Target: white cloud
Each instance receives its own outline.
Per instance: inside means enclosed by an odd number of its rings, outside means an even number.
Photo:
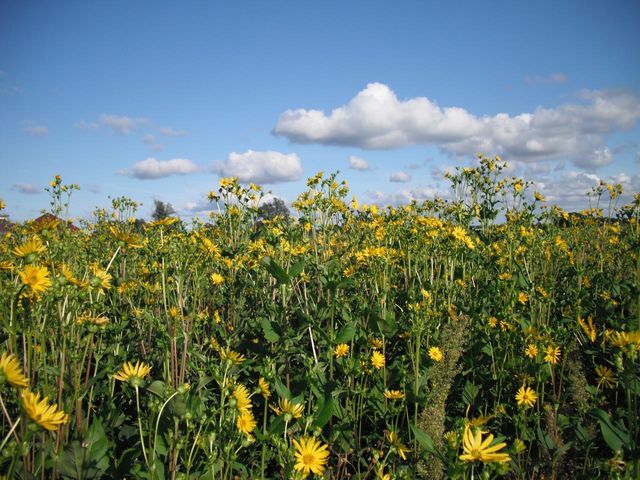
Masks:
[[[140,179],[156,179],[178,174],[180,175],[193,173],[199,170],[198,166],[190,160],[177,158],[175,159],[160,161],[151,157],[133,164],[131,169],[125,170],[121,170],[117,173]]]
[[[531,84],[564,84],[569,83],[569,77],[563,73],[554,73],[547,75],[537,75],[529,76],[525,77],[525,82]]]
[[[389,179],[390,182],[401,183],[405,183],[411,181],[411,176],[405,172],[401,171],[397,171],[390,174]]]
[[[142,126],[148,123],[147,119],[142,117],[134,118],[110,114],[103,114],[100,118],[100,122],[101,124],[110,128],[115,132],[120,134],[127,135]]]
[[[230,153],[226,161],[219,163],[214,166],[214,170],[221,176],[227,176],[238,177],[241,182],[253,182],[261,184],[266,183],[278,183],[298,180],[302,174],[302,166],[299,158],[297,154],[285,154],[273,151],[257,151],[250,150],[241,154],[234,152]]]
[[[156,141],[155,136],[150,134],[146,134],[148,135],[144,135],[143,140],[142,138],[144,144],[151,145],[156,143]]]
[[[74,123],[74,127],[83,130],[96,130],[99,128],[99,124],[94,122],[87,122],[83,119],[84,120],[81,120],[75,124]]]
[[[49,131],[48,127],[43,125],[27,124],[23,129],[24,132],[32,136],[42,137],[48,135]]]
[[[18,183],[13,185],[13,188],[19,192],[25,194],[38,194],[43,192],[43,188],[42,187],[31,184]]]
[[[367,200],[380,206],[384,206],[391,205],[396,206],[411,203],[412,201],[421,202],[427,200],[431,200],[437,197],[442,198],[446,198],[450,196],[449,190],[445,190],[431,186],[425,185],[404,189],[394,192],[387,193],[377,190],[369,190],[364,193]]]
[[[349,157],[349,167],[356,170],[362,170],[360,171],[370,170],[370,166],[368,162],[360,157],[354,156],[353,155]]]
[[[175,130],[169,127],[164,127],[159,130],[161,135],[172,137],[180,137],[188,135],[188,132],[183,130]]]
[[[582,166],[594,167],[599,158],[584,159],[596,150],[604,148],[606,135],[632,128],[640,117],[640,97],[630,91],[581,91],[577,103],[571,103],[552,108],[539,107],[533,112],[512,116],[506,113],[500,113],[493,116],[477,116],[459,107],[441,107],[425,96],[400,101],[393,91],[385,84],[371,83],[345,105],[335,109],[327,116],[323,111],[302,109],[285,111],[278,121],[273,133],[287,137],[291,142],[349,146],[367,149],[390,149],[416,145],[436,145],[446,153],[453,155],[474,155],[480,152],[490,155],[499,154],[509,161],[533,162],[566,159]]]

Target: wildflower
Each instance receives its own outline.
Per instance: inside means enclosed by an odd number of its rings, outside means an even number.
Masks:
[[[372,365],[377,369],[382,369],[385,365],[385,356],[382,354],[377,350],[373,350],[371,361]]]
[[[92,270],[94,277],[90,281],[90,285],[95,288],[101,291],[108,290],[111,286],[111,282],[112,276],[108,273],[106,271],[102,270],[96,266],[92,266]]]
[[[245,356],[229,348],[219,350],[220,359],[227,360],[235,364],[240,364],[247,360]]]
[[[617,379],[610,368],[606,366],[598,365],[595,370],[599,378],[598,381],[598,387],[603,386],[606,388],[610,388],[614,387],[617,382]]]
[[[237,427],[240,432],[249,435],[255,429],[256,425],[256,421],[251,411],[248,410],[243,412],[238,416],[237,423]]]
[[[497,319],[495,316],[493,316],[488,319],[488,325],[492,328],[496,328],[498,320]]]
[[[536,357],[538,353],[538,349],[536,345],[534,344],[528,344],[528,345],[525,350],[525,354],[528,358],[532,359]]]
[[[343,357],[347,355],[349,351],[349,347],[350,348],[348,344],[343,343],[338,345],[337,345],[334,350],[334,355],[337,357]]]
[[[385,432],[385,436],[387,440],[391,445],[391,446],[395,448],[398,454],[403,460],[407,460],[406,453],[408,452],[408,448],[401,442],[399,436],[393,431],[388,431],[390,432]]]
[[[294,439],[293,443],[296,449],[295,455],[297,462],[294,466],[294,469],[303,473],[305,477],[310,473],[320,475],[324,474],[326,461],[329,455],[328,446],[323,444],[314,437],[302,437],[299,442]]]
[[[515,398],[519,406],[523,406],[526,408],[532,407],[535,403],[537,399],[537,395],[535,391],[531,388],[524,385],[522,385],[515,396]]]
[[[22,403],[25,410],[31,419],[47,430],[54,431],[61,425],[67,423],[69,418],[67,414],[63,411],[58,409],[57,403],[52,405],[48,403],[48,396],[41,400],[39,393],[34,393],[25,389],[22,393]]]
[[[526,450],[526,446],[524,442],[524,441],[517,437],[514,441],[514,450],[516,454],[520,454],[524,452]]]
[[[42,243],[39,237],[35,236],[25,242],[21,245],[15,248],[12,252],[14,255],[20,258],[24,258],[28,263],[32,262],[36,259],[37,255],[46,252],[46,247]]]
[[[544,358],[545,362],[556,365],[555,364],[559,361],[561,355],[561,351],[560,347],[555,347],[552,345],[548,345],[546,350],[546,354]]]
[[[371,338],[371,344],[374,349],[381,349],[383,346],[383,341],[380,339],[375,338]]]
[[[30,287],[30,294],[27,296],[39,297],[39,295],[52,285],[47,267],[42,267],[31,265],[26,265],[23,271],[18,272],[22,282],[26,286]]]
[[[523,292],[520,292],[518,295],[518,302],[524,305],[525,304],[528,302],[529,298],[527,294]]]
[[[133,387],[139,387],[143,380],[150,372],[151,366],[143,362],[137,361],[135,366],[130,362],[125,362],[120,370],[114,376],[115,379],[129,382]]]
[[[3,352],[0,358],[0,385],[6,381],[12,385],[18,387],[28,387],[29,382],[28,378],[24,375],[17,359],[14,355]]]
[[[434,361],[437,362],[441,362],[443,359],[443,354],[439,347],[433,347],[429,348],[428,352],[428,356]]]
[[[268,399],[271,395],[271,393],[269,385],[265,378],[261,377],[260,376],[259,383],[259,387],[261,395],[266,399]]]
[[[218,273],[214,273],[212,274],[211,274],[210,278],[212,282],[215,286],[218,286],[224,283],[224,277]]]
[[[463,435],[463,447],[464,453],[459,458],[463,461],[470,462],[478,460],[484,463],[490,463],[495,462],[502,463],[506,463],[511,460],[509,454],[497,452],[507,445],[503,442],[492,445],[494,438],[493,434],[489,434],[486,439],[482,440],[482,431],[477,429],[473,432],[469,425],[466,425]]]
[[[301,418],[304,411],[304,404],[296,404],[285,398],[280,398],[279,400],[278,407],[269,407],[279,416],[284,415],[286,418],[287,414],[290,418],[294,418],[296,419]]]
[[[249,392],[246,386],[240,384],[235,387],[233,392],[233,396],[235,399],[238,412],[243,413],[250,412],[252,405]]]
[[[384,394],[385,398],[389,399],[390,400],[396,400],[401,399],[405,397],[404,393],[398,390],[393,390],[385,389]]]
[[[580,317],[578,317],[578,321],[581,327],[587,336],[591,341],[591,342],[595,342],[597,334],[593,319],[590,315],[586,322]]]

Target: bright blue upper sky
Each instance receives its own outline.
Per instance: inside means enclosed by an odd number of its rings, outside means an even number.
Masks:
[[[567,207],[585,206],[583,194],[600,179],[620,181],[628,193],[640,191],[640,3],[633,1],[453,2],[329,1],[241,1],[228,2],[106,1],[55,2],[7,1],[0,3],[0,165],[0,194],[12,219],[29,219],[48,207],[48,197],[42,190],[56,173],[66,182],[80,184],[82,190],[73,196],[71,215],[87,217],[96,206],[108,206],[110,197],[124,195],[144,203],[139,215],[149,216],[154,198],[171,202],[185,218],[206,208],[205,193],[216,188],[219,175],[258,181],[289,202],[304,190],[304,180],[318,171],[339,171],[361,202],[395,203],[447,193],[441,174],[452,166],[469,164],[474,153],[499,154],[512,164],[512,172],[537,181],[542,192]]]

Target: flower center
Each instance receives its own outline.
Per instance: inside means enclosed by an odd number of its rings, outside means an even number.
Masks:
[[[307,454],[304,454],[302,459],[304,464],[306,465],[310,465],[314,464],[315,460],[315,459],[314,455],[310,453],[305,453]]]

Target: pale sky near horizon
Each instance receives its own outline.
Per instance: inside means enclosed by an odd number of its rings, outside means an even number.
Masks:
[[[475,153],[498,154],[510,164],[509,174],[532,179],[549,200],[572,210],[588,206],[585,194],[601,180],[623,183],[626,202],[640,187],[640,1],[445,2],[337,1],[80,1],[55,2],[3,0],[0,5],[0,193],[12,220],[31,219],[50,206],[44,189],[55,174],[82,187],[71,199],[71,216],[88,218],[95,207],[108,207],[111,197],[126,196],[144,204],[137,216],[149,217],[155,198],[172,204],[183,218],[207,214],[206,193],[217,188],[220,176],[239,176],[243,182],[255,181],[290,203],[305,189],[305,180],[320,170],[339,173],[361,203],[397,204],[449,194],[443,172],[473,164]]]

